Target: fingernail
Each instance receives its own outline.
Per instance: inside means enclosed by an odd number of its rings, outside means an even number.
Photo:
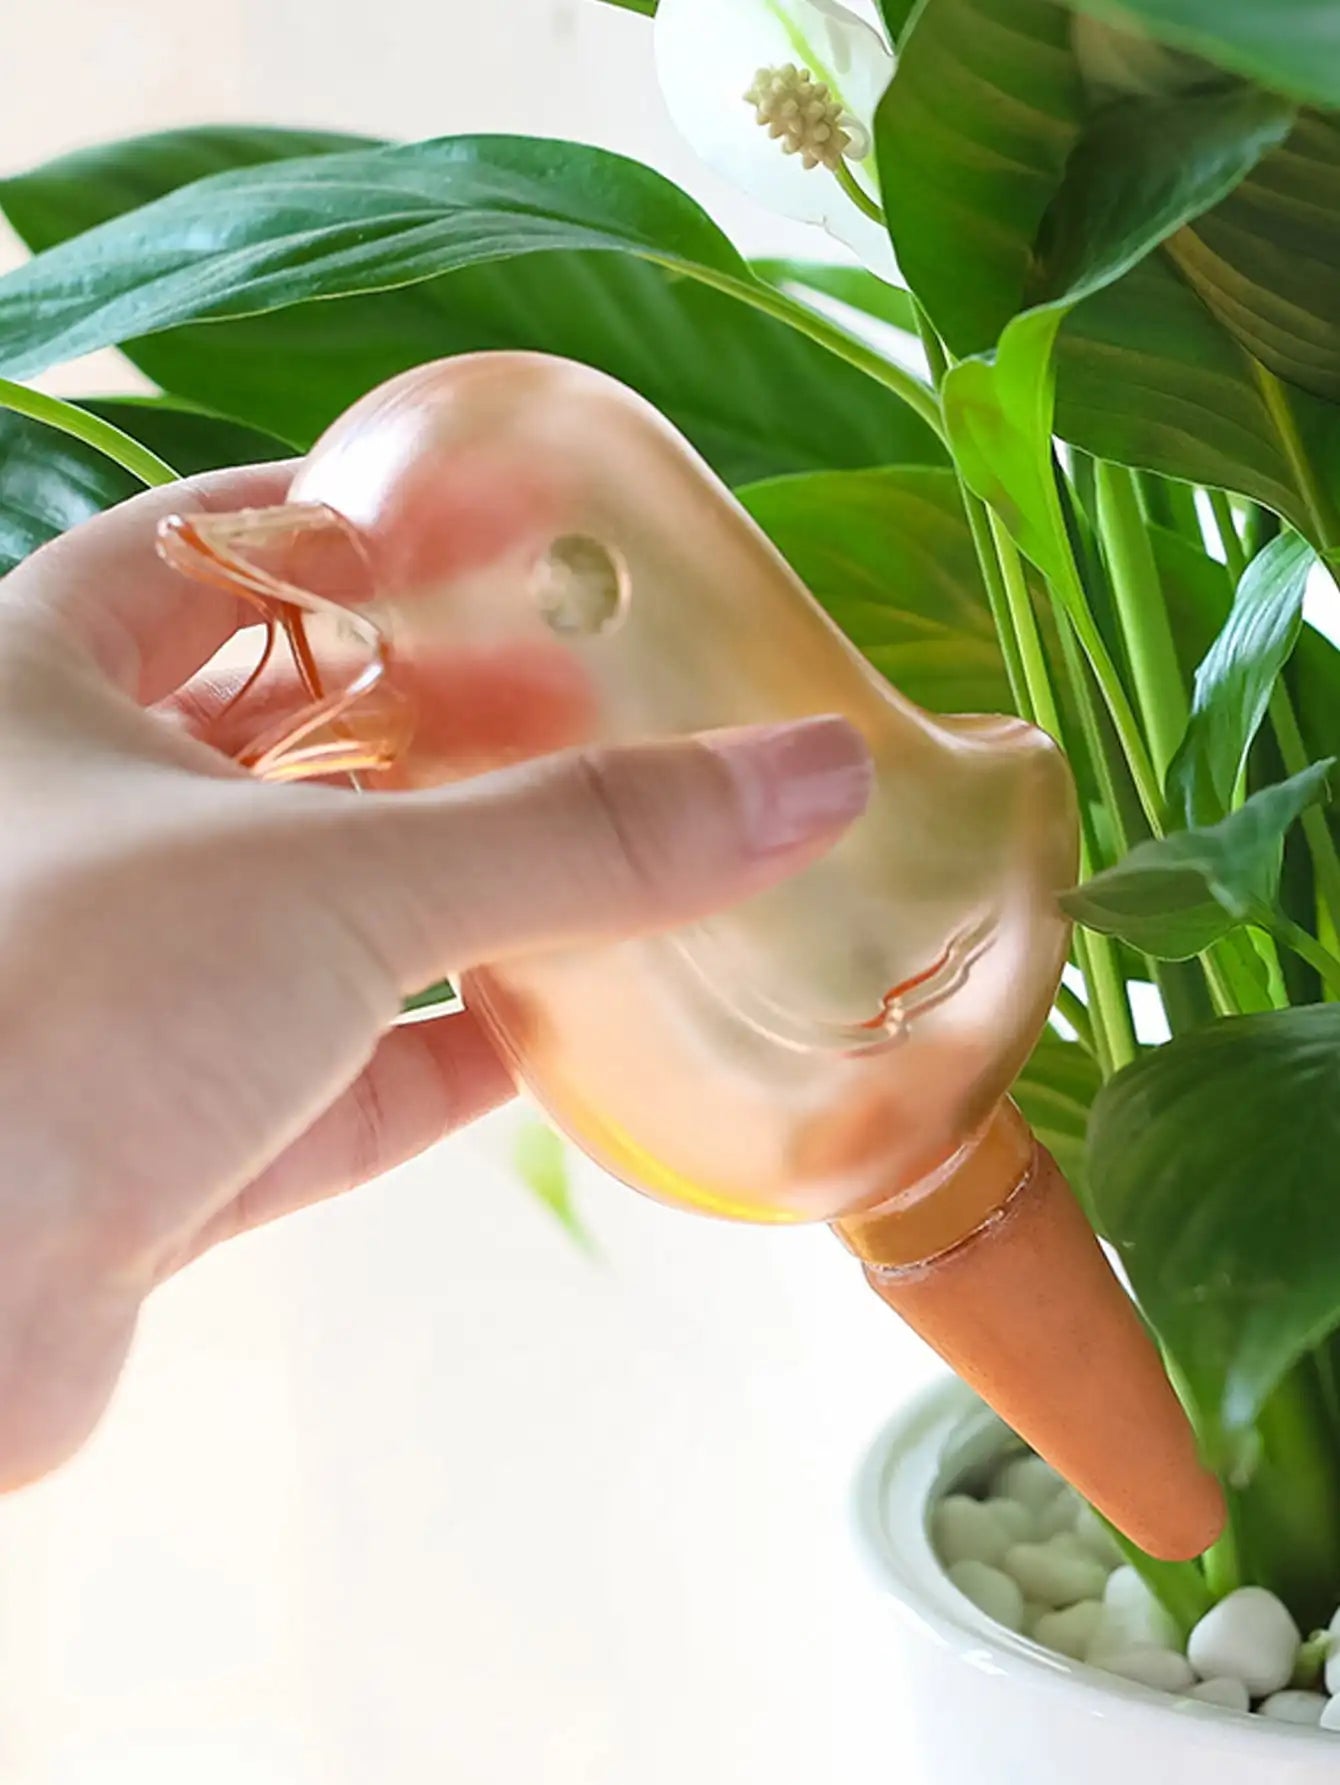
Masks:
[[[727,766],[738,793],[748,839],[757,853],[768,854],[795,847],[826,831],[847,824],[866,808],[873,782],[873,764],[861,734],[844,718],[825,716],[788,724],[720,732],[703,740]]]

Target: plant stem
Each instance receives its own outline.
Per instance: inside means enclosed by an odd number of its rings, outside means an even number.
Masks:
[[[1202,535],[1192,486],[1148,472],[1134,472],[1134,476],[1146,518],[1152,523],[1182,536],[1203,549]]]
[[[1318,478],[1303,444],[1286,386],[1254,357],[1248,362],[1300,494],[1308,510],[1314,533],[1313,541],[1323,553],[1331,554],[1340,549],[1340,518],[1328,489]]]
[[[0,377],[0,406],[38,421],[83,442],[119,465],[147,486],[154,487],[179,481],[179,472],[122,430],[76,405]]]
[[[1138,721],[1120,677],[1090,609],[1067,533],[1062,525],[1058,530],[1059,569],[1057,594],[1072,625],[1108,709],[1145,814],[1154,836],[1162,836],[1164,828],[1164,803],[1161,788]]]
[[[1064,745],[1063,727],[1022,561],[1013,540],[997,516],[988,510],[988,526],[1002,578],[1006,605],[1028,695],[1033,720],[1060,744]]]
[[[1096,471],[1099,523],[1118,615],[1134,681],[1137,700],[1160,784],[1185,732],[1189,707],[1159,576],[1131,473],[1125,468],[1102,461]]]
[[[745,302],[789,326],[892,391],[943,440],[944,427],[935,393],[912,373],[888,359],[818,313],[762,281],[716,272],[696,264],[691,267],[672,261],[659,262],[678,276],[687,276]]]
[[[1093,1026],[1088,1007],[1069,986],[1063,983],[1058,986],[1054,1002],[1058,1012],[1076,1031],[1078,1044],[1096,1058],[1096,1050]]]
[[[1277,911],[1270,917],[1268,927],[1271,933],[1291,948],[1317,972],[1334,996],[1340,997],[1340,960],[1308,932],[1282,912]]]
[[[867,194],[856,179],[844,157],[832,170],[838,184],[846,195],[864,215],[882,226],[886,224],[885,214],[879,204]]]
[[[961,476],[957,476],[958,486],[988,600],[1016,711],[1022,718],[1033,718],[1022,661],[1014,635],[999,561],[993,545],[986,504],[972,492]],[[920,305],[914,305],[918,333],[937,393],[948,368],[943,346]]]
[[[1226,493],[1216,489],[1210,489],[1208,495],[1217,533],[1225,554],[1225,564],[1235,586],[1240,580],[1247,563],[1247,557],[1243,543],[1237,529],[1231,503]]]
[[[1329,915],[1333,929],[1340,933],[1340,857],[1324,811],[1315,805],[1303,813],[1300,823],[1312,857],[1318,894]],[[1270,717],[1286,775],[1293,776],[1308,767],[1308,757],[1289,690],[1282,675],[1277,681],[1270,700]]]
[[[1177,1625],[1180,1638],[1184,1642],[1197,1622],[1212,1608],[1213,1597],[1200,1567],[1194,1562],[1167,1562],[1151,1557],[1113,1526],[1103,1520],[1118,1547]]]

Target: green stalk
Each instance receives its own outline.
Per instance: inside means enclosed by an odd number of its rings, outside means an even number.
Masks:
[[[1117,1546],[1174,1620],[1183,1644],[1198,1621],[1211,1609],[1214,1599],[1203,1572],[1195,1561],[1167,1562],[1151,1557],[1113,1526],[1103,1521]]]
[[[1096,483],[1100,529],[1117,610],[1141,716],[1160,784],[1185,732],[1189,706],[1157,567],[1130,471],[1104,461],[1097,466]]]
[[[1235,586],[1240,581],[1248,560],[1242,540],[1238,533],[1231,503],[1225,491],[1211,489],[1207,492],[1217,532],[1225,554],[1225,564]]]
[[[1093,1027],[1088,1007],[1069,986],[1063,983],[1058,987],[1054,1003],[1058,1012],[1076,1031],[1078,1044],[1091,1055],[1097,1057]]]
[[[1164,833],[1164,802],[1161,787],[1137,717],[1089,605],[1069,538],[1063,526],[1057,529],[1059,577],[1054,585],[1108,709],[1144,812],[1155,837]]]
[[[1143,512],[1148,521],[1180,535],[1198,546],[1202,546],[1202,534],[1192,486],[1148,472],[1134,472]]]
[[[865,216],[883,227],[886,223],[884,211],[860,186],[845,159],[840,159],[832,170],[838,184],[849,199]]]
[[[150,488],[179,481],[179,472],[122,430],[76,405],[0,377],[0,406],[38,421],[83,442],[113,461]]]
[[[1291,948],[1319,974],[1333,997],[1340,998],[1340,960],[1308,932],[1282,912],[1276,912],[1270,917],[1268,926],[1271,933]]]
[[[1340,856],[1324,811],[1314,806],[1303,813],[1300,824],[1312,858],[1318,894],[1329,916],[1333,930],[1340,934]],[[1307,752],[1287,685],[1282,675],[1277,681],[1270,700],[1270,717],[1286,775],[1293,776],[1309,766]]]

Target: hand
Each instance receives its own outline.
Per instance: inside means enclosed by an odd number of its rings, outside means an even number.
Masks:
[[[356,795],[334,786],[260,784],[199,738],[219,699],[202,669],[248,615],[225,593],[191,585],[156,560],[154,525],[173,509],[262,506],[283,500],[291,469],[280,466],[224,473],[139,498],[51,543],[0,584],[0,1059],[0,1489],[49,1470],[82,1442],[100,1414],[123,1362],[142,1300],[155,1283],[220,1239],[376,1176],[509,1096],[511,1084],[470,1014],[393,1029],[402,998],[443,976],[520,950],[672,926],[744,897],[821,854],[866,802],[870,765],[856,733],[839,719],[632,748],[569,750],[429,792]]]

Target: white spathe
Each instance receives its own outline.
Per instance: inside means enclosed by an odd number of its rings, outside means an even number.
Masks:
[[[767,208],[798,221],[821,226],[882,278],[895,278],[895,262],[885,230],[859,209],[828,168],[803,166],[800,156],[784,154],[778,141],[756,122],[754,107],[744,98],[761,70],[795,66],[824,83],[843,109],[844,125],[853,139],[847,162],[854,177],[871,197],[879,195],[873,150],[874,113],[894,70],[894,59],[877,29],[836,0],[660,0],[654,26],[656,65],[662,93],[676,127],[710,167]]]

